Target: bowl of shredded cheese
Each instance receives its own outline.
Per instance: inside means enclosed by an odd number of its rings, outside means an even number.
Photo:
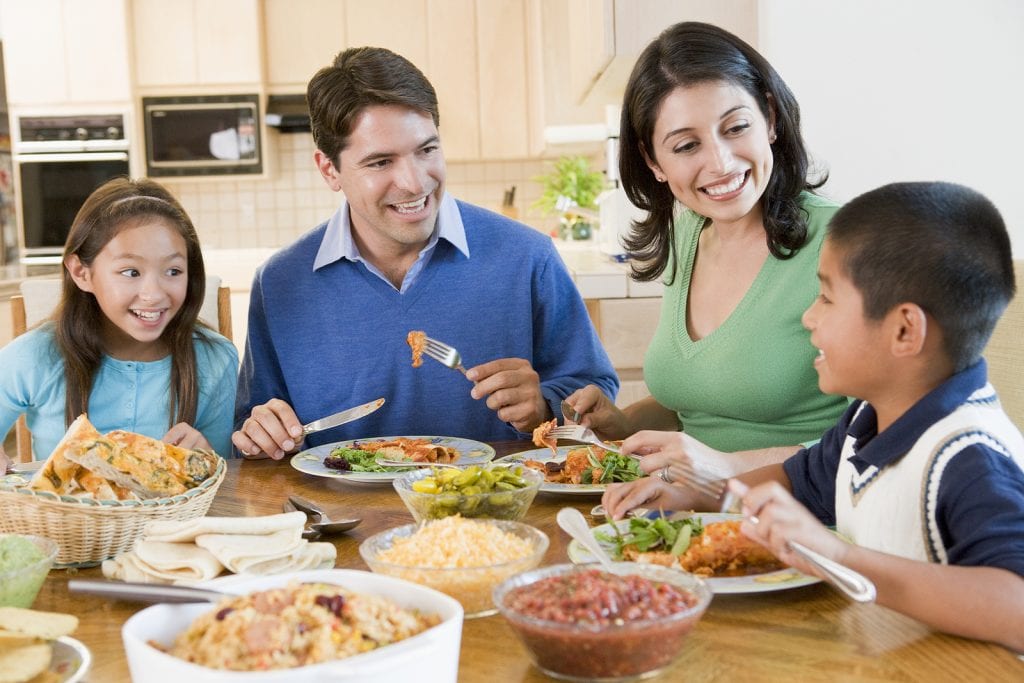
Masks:
[[[492,598],[492,589],[507,578],[538,566],[550,543],[547,535],[532,526],[514,521],[487,519],[468,519],[456,515],[442,519],[396,527],[365,539],[360,546],[360,554],[372,571],[424,585],[451,596],[462,604],[466,618],[485,616],[497,613]]]

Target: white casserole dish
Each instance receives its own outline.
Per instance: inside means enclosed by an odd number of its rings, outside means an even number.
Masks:
[[[197,616],[214,608],[210,603],[154,605],[133,615],[121,629],[132,680],[136,683],[231,683],[315,683],[333,681],[395,681],[414,680],[418,683],[455,683],[457,676],[464,610],[457,601],[437,591],[403,580],[360,570],[326,569],[263,577],[236,575],[205,582],[202,587],[230,593],[241,594],[286,585],[289,581],[333,583],[354,591],[388,598],[400,606],[439,615],[442,620],[440,624],[406,640],[354,657],[305,667],[259,672],[236,672],[211,669],[187,662],[160,651],[147,643],[152,640],[169,647],[177,635],[185,630]]]

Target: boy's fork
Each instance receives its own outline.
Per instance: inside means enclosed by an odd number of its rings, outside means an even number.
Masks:
[[[465,376],[466,371],[462,364],[461,357],[458,351],[453,347],[443,342],[427,337],[426,336],[424,352],[427,356],[439,362],[448,367],[459,371]]]

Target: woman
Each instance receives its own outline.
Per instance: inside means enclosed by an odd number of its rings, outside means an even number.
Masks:
[[[587,424],[607,438],[626,438],[624,450],[645,454],[642,469],[673,479],[670,463],[696,462],[724,476],[786,458],[803,442],[815,439],[837,420],[847,401],[820,393],[812,363],[815,355],[799,317],[817,294],[817,260],[826,225],[837,206],[810,193],[824,183],[808,180],[808,157],[799,131],[799,108],[790,90],[767,61],[741,39],[715,26],[687,21],[668,28],[643,51],[627,84],[621,122],[620,174],[629,199],[650,216],[634,225],[625,245],[638,261],[632,276],[640,281],[662,278],[666,285],[660,323],[645,357],[645,377],[652,396],[620,411],[593,386],[577,391],[567,400]],[[615,506],[624,494],[620,490],[607,496]]]

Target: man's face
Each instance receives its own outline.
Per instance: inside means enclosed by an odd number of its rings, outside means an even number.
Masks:
[[[348,200],[352,227],[361,248],[378,255],[400,254],[421,249],[433,231],[444,190],[446,170],[437,129],[430,114],[397,105],[369,106],[357,117],[347,145],[338,156],[338,169],[318,149],[315,159],[324,179],[333,190],[342,192]]]

